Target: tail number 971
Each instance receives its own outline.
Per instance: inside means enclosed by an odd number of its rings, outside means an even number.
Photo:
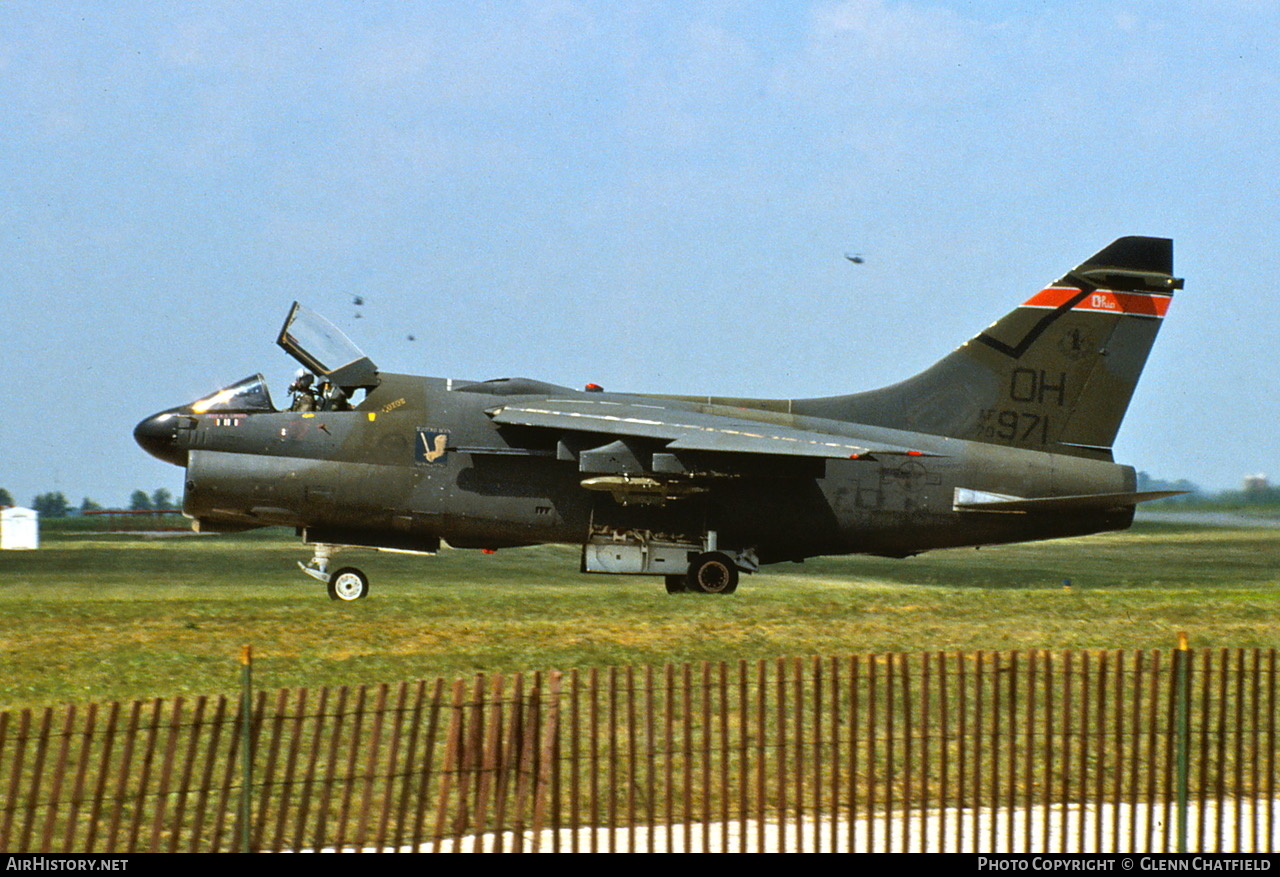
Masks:
[[[981,440],[989,440],[1028,442],[1043,444],[1048,444],[1049,416],[1011,409],[985,409],[980,412],[974,436]]]

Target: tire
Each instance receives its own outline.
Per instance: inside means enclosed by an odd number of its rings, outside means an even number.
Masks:
[[[736,566],[728,556],[719,552],[708,552],[699,555],[691,565],[687,577],[687,587],[690,591],[708,594],[729,594],[736,590],[739,579],[739,572]]]
[[[358,569],[350,567],[344,567],[334,572],[329,578],[327,587],[330,599],[348,602],[363,599],[369,595],[369,583],[366,575]]]
[[[675,575],[665,575],[665,582],[666,590],[667,594],[683,593],[688,590],[687,576],[683,574],[677,574]]]

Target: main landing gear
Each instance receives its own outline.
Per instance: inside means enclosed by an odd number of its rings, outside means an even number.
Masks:
[[[359,569],[352,567],[344,567],[329,573],[329,562],[336,550],[335,546],[324,543],[314,543],[313,548],[313,556],[309,564],[298,563],[304,573],[326,584],[330,599],[348,602],[366,598],[369,592],[369,584],[367,576]]]
[[[600,525],[594,527],[583,547],[582,572],[663,576],[667,593],[731,594],[737,589],[741,572],[753,573],[759,569],[759,560],[753,547],[739,550],[717,546],[717,531],[708,529],[700,538],[683,535],[664,535],[641,529],[624,529]]]
[[[682,575],[665,575],[666,593],[694,592],[708,594],[729,594],[735,592],[739,581],[739,570],[736,562],[730,555],[719,551],[709,551],[697,555],[690,564],[687,572]]]

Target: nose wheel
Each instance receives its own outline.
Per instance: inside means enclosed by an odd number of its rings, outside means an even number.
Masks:
[[[349,602],[368,597],[369,587],[367,576],[361,571],[352,567],[344,567],[334,572],[329,578],[327,585],[327,589],[331,599]]]

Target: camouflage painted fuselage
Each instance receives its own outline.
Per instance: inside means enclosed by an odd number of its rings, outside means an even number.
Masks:
[[[1133,469],[1100,461],[924,434],[876,428],[886,443],[913,445],[921,454],[864,459],[735,459],[731,454],[687,454],[686,471],[709,481],[707,492],[658,504],[621,504],[610,494],[583,489],[580,482],[591,475],[652,472],[651,456],[663,446],[635,447],[627,459],[584,462],[566,451],[560,436],[524,427],[499,427],[485,412],[507,401],[544,401],[550,394],[518,392],[539,386],[526,381],[450,386],[446,380],[383,374],[381,383],[354,411],[190,415],[194,427],[185,431],[187,471],[184,511],[207,529],[281,525],[306,528],[314,541],[430,550],[440,537],[455,547],[489,548],[551,542],[582,543],[592,522],[682,534],[718,529],[722,543],[756,547],[763,562],[845,553],[906,555],[933,548],[1048,538],[1126,527],[1133,508],[1031,516],[1016,513],[977,515],[953,509],[956,489],[1038,497],[1133,491]],[[841,422],[730,407],[736,418],[759,418],[841,434]],[[663,410],[714,413],[727,407],[662,399]],[[658,400],[609,394],[590,394],[592,402]],[[858,439],[876,438],[861,424]],[[443,451],[434,451],[439,434],[446,437]],[[560,399],[577,391],[561,389],[552,396]]]

